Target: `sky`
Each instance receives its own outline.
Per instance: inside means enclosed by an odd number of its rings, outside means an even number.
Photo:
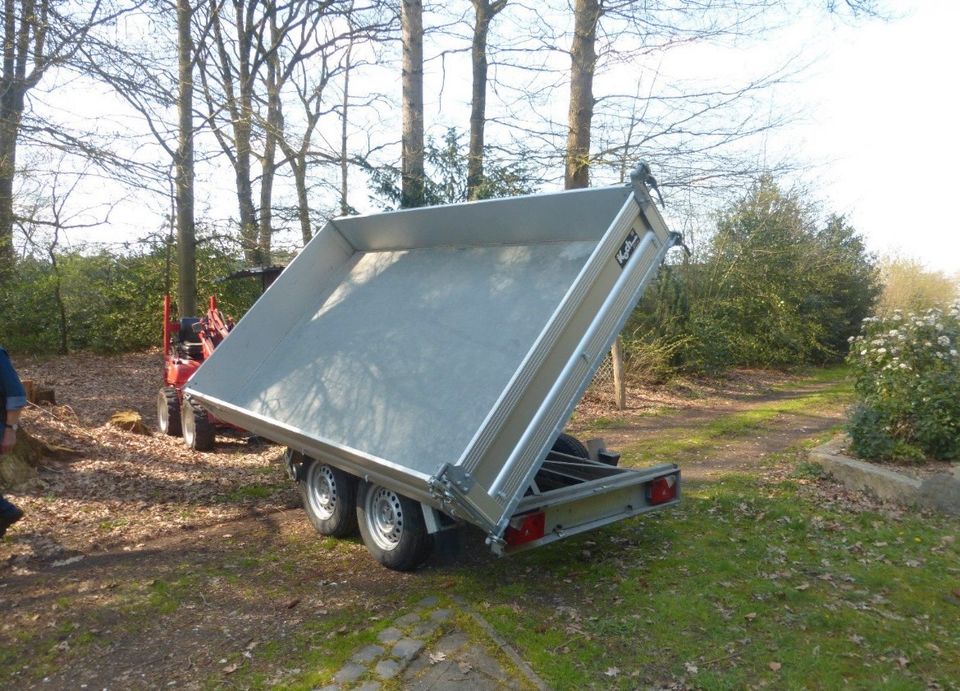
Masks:
[[[895,253],[921,260],[929,268],[951,274],[960,274],[960,222],[954,210],[960,181],[960,94],[957,88],[960,65],[960,43],[955,36],[960,23],[960,3],[944,0],[889,3],[899,17],[888,21],[834,22],[806,20],[790,31],[788,40],[809,40],[813,55],[820,55],[805,78],[785,94],[806,107],[805,119],[777,134],[771,145],[790,146],[814,165],[817,190],[832,210],[846,215],[853,226],[865,235],[870,250],[883,254]]]
[[[897,254],[922,261],[928,268],[960,276],[960,225],[952,207],[960,179],[960,95],[955,87],[960,66],[960,42],[953,37],[960,24],[960,3],[947,0],[886,0],[887,20],[826,16],[819,2],[792,19],[784,29],[733,45],[692,44],[689,49],[668,51],[660,79],[697,80],[729,77],[733,84],[767,66],[778,66],[793,55],[806,67],[798,76],[769,94],[769,110],[797,113],[793,123],[751,143],[773,159],[785,156],[804,164],[798,178],[825,210],[842,214],[866,239],[868,248],[879,255]],[[112,232],[97,231],[70,239],[106,241],[132,234],[131,240],[148,232],[163,231],[169,201],[159,197],[147,201],[132,199],[112,215]],[[444,81],[441,98],[431,98],[438,91],[427,88],[427,120],[441,128],[443,116],[464,131],[467,119],[458,115],[469,100],[469,80]],[[198,212],[203,213],[212,206],[225,215],[234,214],[235,198],[227,175],[221,176],[219,188],[208,188],[198,200]],[[102,109],[110,99],[70,103],[73,112]],[[366,192],[359,190],[350,201],[364,212],[376,210],[365,202]],[[555,109],[562,122],[567,103],[557,103]],[[558,88],[553,99],[566,98],[567,92]],[[296,244],[296,231],[288,240]]]

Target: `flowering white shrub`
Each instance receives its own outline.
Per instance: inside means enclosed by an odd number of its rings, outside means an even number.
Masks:
[[[851,418],[849,429],[855,452],[862,457],[880,459],[936,458],[948,460],[960,458],[960,302],[945,311],[933,309],[921,315],[896,312],[890,317],[864,319],[861,335],[852,339],[848,359],[854,369],[859,400]]]

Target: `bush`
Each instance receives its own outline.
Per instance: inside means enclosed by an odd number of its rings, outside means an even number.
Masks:
[[[886,257],[880,263],[883,286],[883,290],[878,306],[878,313],[890,315],[897,310],[918,312],[933,308],[946,308],[955,300],[960,298],[960,285],[956,277],[952,279],[941,272],[930,270],[919,261],[908,257]]]
[[[852,339],[849,361],[854,369],[859,402],[851,417],[849,428],[854,451],[862,457],[880,460],[914,460],[921,457],[949,460],[960,459],[960,302],[947,311],[931,309],[921,315],[895,312],[889,317],[865,319],[860,335]]]
[[[162,242],[128,248],[124,252],[101,250],[91,253],[73,250],[56,253],[56,264],[44,257],[26,257],[18,261],[16,275],[4,284],[0,296],[0,344],[11,351],[34,354],[86,350],[109,352],[137,350],[160,344],[162,305],[168,267],[168,249]],[[207,295],[217,294],[223,313],[239,318],[260,294],[257,278],[215,284],[215,280],[242,267],[240,255],[211,243],[205,243],[197,247],[199,311],[204,311]],[[176,276],[172,275],[171,292],[176,293]]]
[[[765,175],[740,199],[721,211],[715,232],[697,259],[664,267],[628,323],[624,338],[628,351],[639,337],[645,350],[665,356],[654,363],[694,373],[718,374],[734,366],[788,367],[842,361],[848,352],[848,339],[857,333],[861,322],[871,312],[880,288],[876,266],[858,233],[840,216],[829,216],[824,223],[818,220],[801,193],[782,190],[771,177]]]

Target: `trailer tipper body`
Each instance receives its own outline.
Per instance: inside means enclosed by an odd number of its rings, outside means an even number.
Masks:
[[[616,467],[617,455],[560,433],[628,316],[679,236],[668,230],[646,187],[647,170],[638,171],[631,184],[334,219],[319,231],[187,383],[187,397],[217,417],[286,446],[289,471],[301,484],[307,513],[319,531],[338,536],[358,527],[375,558],[391,568],[413,568],[426,558],[433,533],[465,521],[485,531],[490,548],[499,553],[532,547],[679,501],[679,469],[670,463],[642,470]]]

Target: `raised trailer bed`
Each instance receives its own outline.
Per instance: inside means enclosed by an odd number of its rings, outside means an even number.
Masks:
[[[617,456],[597,447],[591,451],[560,432],[617,334],[678,235],[668,230],[644,183],[650,172],[642,166],[628,185],[334,219],[319,232],[190,379],[185,394],[216,416],[288,447],[289,471],[302,485],[308,516],[323,534],[344,535],[359,526],[366,545],[380,562],[395,569],[412,569],[427,556],[432,533],[462,521],[485,530],[488,544],[497,554],[529,548],[679,501],[679,470],[674,464],[639,470],[615,467]]]

